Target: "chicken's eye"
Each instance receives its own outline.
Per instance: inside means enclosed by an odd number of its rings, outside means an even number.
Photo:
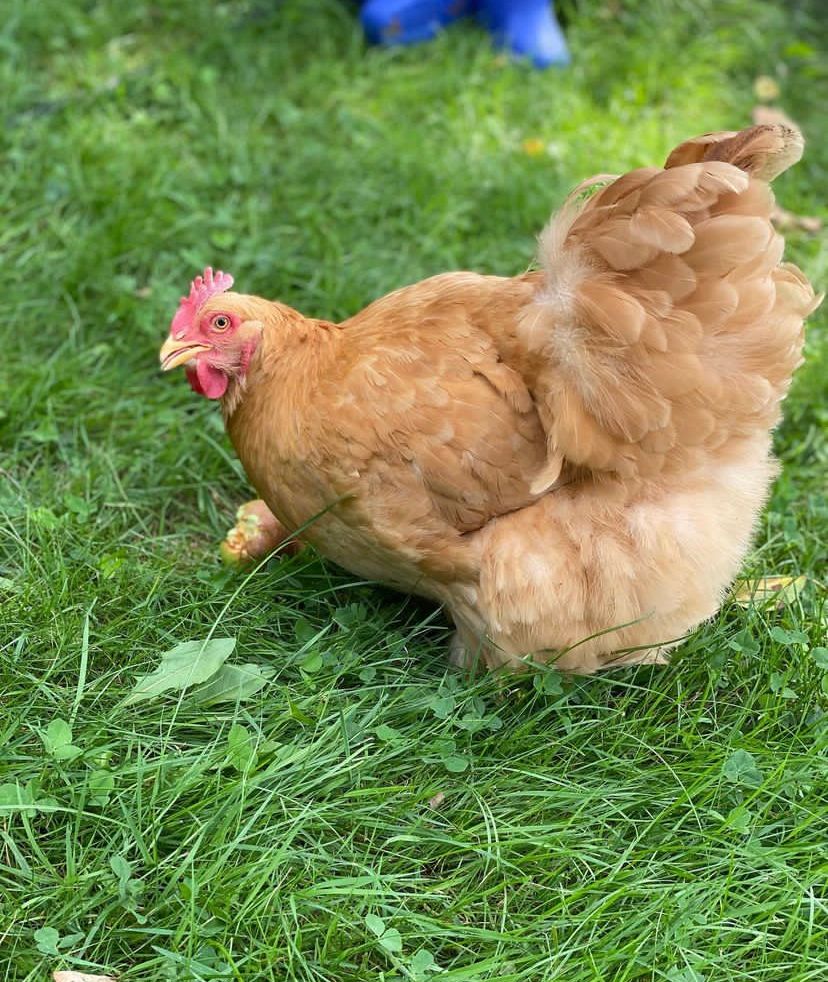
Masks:
[[[212,328],[217,331],[225,331],[230,327],[231,321],[229,317],[225,315],[216,315],[212,321]]]

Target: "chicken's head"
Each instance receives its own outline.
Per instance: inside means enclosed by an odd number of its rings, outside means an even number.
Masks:
[[[252,298],[226,292],[233,284],[233,276],[221,271],[215,272],[209,267],[192,281],[189,295],[182,298],[171,324],[169,335],[160,351],[161,369],[166,371],[183,364],[193,391],[212,399],[224,397],[231,380],[243,378],[261,336],[262,325],[248,303]]]

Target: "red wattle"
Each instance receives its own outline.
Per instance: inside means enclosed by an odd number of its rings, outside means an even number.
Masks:
[[[187,377],[193,391],[210,399],[220,399],[225,393],[229,383],[228,377],[218,369],[213,367],[203,359],[197,359],[195,369],[187,365],[186,370]]]
[[[185,368],[186,376],[192,390],[199,395],[203,395],[205,394],[200,384],[195,368],[188,365]]]

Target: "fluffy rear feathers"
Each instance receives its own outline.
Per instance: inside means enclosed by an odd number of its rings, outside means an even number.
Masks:
[[[792,374],[800,360],[803,319],[819,304],[808,281],[795,266],[780,263],[784,242],[769,223],[774,198],[766,182],[801,157],[802,136],[790,127],[763,125],[737,133],[710,134],[683,143],[669,156],[665,169],[645,168],[622,176],[581,204],[568,204],[541,236],[540,255],[545,272],[544,286],[524,313],[520,333],[532,353],[533,387],[547,434],[551,469],[563,458],[577,465],[630,478],[698,464],[707,452],[774,425]]]

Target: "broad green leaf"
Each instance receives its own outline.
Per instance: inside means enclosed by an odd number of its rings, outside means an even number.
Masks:
[[[126,557],[119,553],[109,553],[101,556],[97,563],[104,579],[111,579],[126,562]]]
[[[205,682],[216,674],[235,648],[236,638],[213,638],[208,641],[190,641],[179,644],[162,655],[160,664],[152,673],[138,678],[132,692],[124,701],[123,706],[154,698],[170,690],[180,690]]]
[[[35,805],[31,792],[26,788],[16,783],[5,783],[0,786],[0,810],[12,810],[16,809],[27,810],[33,809]]]
[[[731,638],[728,642],[728,647],[732,649],[743,653],[749,656],[756,655],[760,649],[759,643],[752,637],[748,629],[743,629]]]
[[[824,670],[828,670],[828,648],[824,647],[814,647],[810,653],[818,668]]]
[[[318,651],[313,649],[309,651],[300,659],[299,664],[301,670],[309,674],[313,674],[317,672],[322,668],[323,663],[322,654]]]
[[[231,726],[228,736],[228,758],[233,767],[239,772],[243,772],[255,765],[257,754],[254,735],[242,724],[235,723]]]
[[[196,705],[209,705],[225,702],[239,702],[247,699],[263,688],[275,673],[274,669],[252,663],[247,663],[240,665],[224,664],[208,682],[194,689],[187,698]]]
[[[444,757],[443,760],[444,765],[449,772],[456,773],[464,772],[469,767],[469,761],[468,757],[462,755],[452,754]]]
[[[804,632],[795,630],[789,631],[778,626],[774,626],[769,633],[774,640],[786,645],[795,644],[807,644],[808,640],[808,636]]]
[[[383,742],[393,742],[398,741],[401,737],[400,732],[394,728],[385,724],[381,724],[375,728],[374,732],[377,738],[378,739]]]
[[[84,752],[79,748],[70,744],[66,744],[57,749],[53,755],[58,760],[68,761],[76,758]]]
[[[357,603],[351,603],[344,607],[338,608],[333,612],[333,619],[342,629],[349,630],[365,621],[368,613],[367,609],[364,605]]]
[[[745,806],[740,805],[731,810],[727,817],[726,822],[728,826],[743,834],[747,834],[750,830],[754,816]]]
[[[402,941],[400,933],[396,928],[388,928],[379,938],[380,945],[387,951],[394,953],[402,951]]]
[[[414,954],[409,963],[409,967],[417,982],[425,979],[427,972],[440,971],[435,963],[434,956],[429,950],[421,948]]]
[[[0,785],[0,814],[17,811],[48,811],[58,808],[58,803],[56,799],[48,795],[44,795],[36,782],[29,782],[25,787],[15,782],[8,782]]]
[[[545,669],[536,673],[533,680],[534,689],[544,694],[557,695],[563,693],[562,681],[560,673],[553,669]]]
[[[819,52],[810,44],[801,40],[796,40],[787,44],[782,52],[784,57],[806,59],[816,58]]]
[[[385,923],[381,918],[374,914],[368,914],[365,918],[365,923],[368,928],[379,940],[381,946],[390,952],[398,952],[402,950],[402,941],[398,929],[386,927]]]
[[[486,729],[489,725],[489,719],[486,717],[479,717],[472,714],[468,714],[456,721],[456,725],[460,728],[472,734],[479,732],[481,730]]]
[[[742,749],[734,752],[724,764],[723,773],[725,778],[734,783],[749,787],[759,787],[763,781],[763,776],[757,765],[754,756]]]
[[[72,732],[70,725],[65,721],[59,718],[50,722],[41,736],[45,748],[48,754],[58,760],[71,760],[81,755],[82,750],[71,744]]]
[[[57,945],[60,939],[60,935],[58,931],[50,927],[43,927],[34,932],[34,939],[36,943],[37,950],[43,954],[55,956],[59,954]]]
[[[297,642],[302,646],[312,643],[320,636],[320,632],[311,625],[304,617],[299,617],[294,625],[294,634]]]
[[[442,694],[435,694],[431,699],[429,703],[429,707],[434,714],[440,719],[445,719],[449,717],[453,711],[456,705],[456,700],[452,695]]]
[[[50,722],[46,728],[41,734],[41,739],[48,754],[53,754],[56,747],[71,742],[72,735],[71,728],[67,722],[61,719],[55,719]]]
[[[796,699],[796,691],[786,685],[786,678],[784,674],[779,672],[772,672],[770,679],[770,687],[772,692],[780,694],[783,699]]]

